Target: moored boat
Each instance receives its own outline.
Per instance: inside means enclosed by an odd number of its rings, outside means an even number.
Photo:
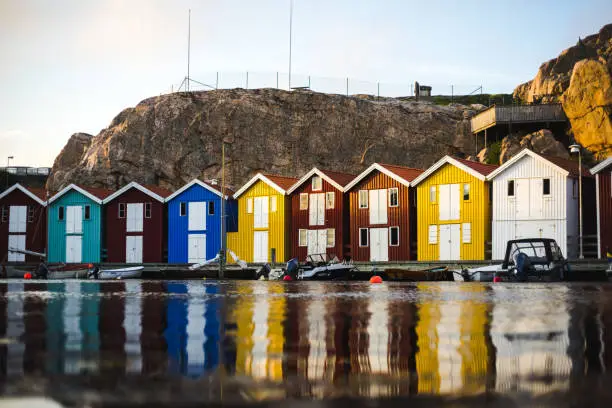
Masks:
[[[89,271],[88,277],[91,279],[106,280],[112,280],[133,279],[137,279],[141,277],[145,266],[135,266],[131,267],[112,269],[98,269],[95,267]]]

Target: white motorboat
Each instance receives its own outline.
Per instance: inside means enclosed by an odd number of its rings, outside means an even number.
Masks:
[[[497,264],[495,265],[488,265],[483,267],[473,268],[468,268],[460,270],[454,270],[453,273],[455,281],[464,282],[492,282],[495,275],[497,271],[501,270],[502,264]]]

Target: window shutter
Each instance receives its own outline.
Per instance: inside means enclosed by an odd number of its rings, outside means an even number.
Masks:
[[[261,213],[262,215],[261,219],[262,227],[268,227],[269,223],[269,198],[270,197],[266,196],[265,197],[261,197],[261,205],[262,209]]]
[[[270,199],[270,212],[276,212],[277,210],[277,196],[271,196]]]
[[[73,209],[74,216],[73,220],[74,226],[74,232],[77,233],[82,233],[82,217],[83,207],[79,206],[74,206]]]
[[[430,225],[428,229],[428,240],[429,244],[437,244],[437,225]]]
[[[309,195],[305,193],[301,193],[299,196],[300,202],[300,210],[306,210],[309,208],[308,205]]]
[[[378,206],[379,204],[378,199],[378,195],[377,190],[370,190],[369,193],[369,220],[370,224],[377,224],[378,222],[378,211],[379,213]]]
[[[463,223],[462,225],[463,237],[462,242],[465,243],[471,243],[471,223]]]
[[[247,213],[253,213],[253,199],[251,198],[247,198],[247,210],[246,208]]]
[[[335,192],[327,192],[326,195],[326,209],[334,209],[335,207]]]
[[[317,203],[317,195],[315,194],[310,194],[309,197],[309,225],[316,225],[317,221],[317,212],[318,208]]]
[[[388,207],[387,190],[385,189],[382,189],[378,190],[378,196],[379,204],[378,209],[379,213],[378,218],[378,222],[382,224],[386,224],[388,221],[387,212],[388,214]]]
[[[325,194],[321,193],[316,195],[318,196],[317,200],[317,225],[324,225],[325,221]]]
[[[304,229],[299,229],[298,234],[298,244],[300,247],[304,247],[307,246],[307,233],[308,231]]]

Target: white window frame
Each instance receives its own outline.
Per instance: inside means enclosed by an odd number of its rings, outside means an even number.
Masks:
[[[400,230],[399,226],[391,226],[393,227],[389,227],[389,246],[393,247],[397,247],[400,246]],[[390,232],[394,229],[397,229],[397,244],[392,244],[392,232]]]
[[[465,183],[463,184],[462,195],[462,201],[471,201],[471,186],[469,183]],[[467,192],[468,197],[466,200],[465,195],[465,194],[466,186],[468,191]]]
[[[325,209],[334,209],[335,207],[335,192],[326,192],[325,195]],[[330,198],[331,196],[331,200]]]
[[[27,208],[27,223],[32,223],[34,220],[35,212],[35,208],[33,205],[29,205]]]
[[[388,206],[391,207],[399,207],[399,190],[396,186],[395,188],[389,188],[388,191]],[[395,192],[396,198],[396,204],[394,205],[393,206],[391,201],[392,193],[392,192]]]
[[[270,212],[276,212],[277,210],[277,196],[274,195],[270,197]]]
[[[309,206],[309,194],[305,193],[300,193],[299,198],[299,209],[302,210],[308,210]]]
[[[367,209],[369,206],[369,201],[368,203],[369,197],[369,191],[367,190],[359,190],[358,193],[358,208],[361,209]],[[365,196],[365,204],[363,199],[361,198]]]
[[[326,248],[332,248],[336,246],[335,228],[329,228],[327,229],[326,238]],[[334,236],[333,237],[332,245],[330,245],[330,236]]]
[[[551,179],[549,178],[543,178],[542,181],[542,195],[545,197],[550,197],[552,192]],[[544,188],[545,180],[548,180],[548,182],[549,191],[546,195],[544,192]]]
[[[516,190],[516,184],[514,179],[512,180],[508,180],[506,186],[506,193],[507,197],[510,197],[514,198],[515,196]],[[509,191],[510,185],[512,185],[512,193],[510,196]]]
[[[247,214],[252,214],[253,212],[253,198],[247,198],[246,203],[246,210]]]
[[[2,206],[0,210],[0,223],[6,223],[8,220],[8,207],[6,206]]]
[[[435,204],[437,201],[437,186],[435,185],[431,185],[429,191],[429,201],[431,204]],[[433,201],[432,198],[432,192],[433,194]]]
[[[359,242],[359,247],[368,247],[369,245],[369,232],[368,228],[359,228],[359,238],[358,244]],[[365,230],[366,232],[366,241],[365,245],[362,245],[362,239],[361,241],[362,235],[362,231]]]
[[[119,203],[118,206],[118,219],[125,219],[126,217],[126,204],[124,203]],[[122,214],[123,211],[123,216]],[[59,218],[59,215],[58,216]]]
[[[462,228],[461,226],[462,232],[461,230],[462,236],[462,243],[468,243],[468,244],[472,242],[471,239],[471,223],[462,223]],[[466,236],[465,232],[466,230],[470,232],[469,233],[466,240]]]
[[[428,244],[429,244],[433,245],[438,244],[438,226],[436,225],[429,225],[428,228]],[[432,240],[432,236],[435,237]],[[433,232],[433,236],[432,234],[432,230]]]
[[[91,218],[91,205],[84,205],[83,212],[83,220],[90,220]],[[89,212],[89,216],[87,216],[88,214]]]
[[[299,229],[298,232],[298,246],[301,247],[307,247],[308,243],[308,230],[304,229]]]
[[[207,215],[215,215],[216,208],[215,207],[215,202],[212,200],[207,203]],[[211,205],[212,207],[212,214],[211,211]]]
[[[311,184],[312,191],[322,191],[322,179],[320,176],[316,175],[312,177]],[[318,183],[318,187],[317,185]]]
[[[152,217],[152,204],[151,202],[147,202],[146,204],[145,202],[144,213],[144,218],[151,219]]]
[[[187,202],[180,202],[179,205],[179,216],[182,217],[187,216]],[[183,210],[184,208],[184,212]]]

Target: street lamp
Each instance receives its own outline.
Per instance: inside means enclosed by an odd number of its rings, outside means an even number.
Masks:
[[[579,259],[584,259],[583,250],[583,222],[582,199],[582,176],[581,153],[581,146],[577,144],[573,144],[569,146],[571,154],[578,154],[579,162]]]
[[[7,159],[6,176],[6,186],[8,189],[9,179],[9,166],[10,160],[14,159],[14,156],[8,156]]]

